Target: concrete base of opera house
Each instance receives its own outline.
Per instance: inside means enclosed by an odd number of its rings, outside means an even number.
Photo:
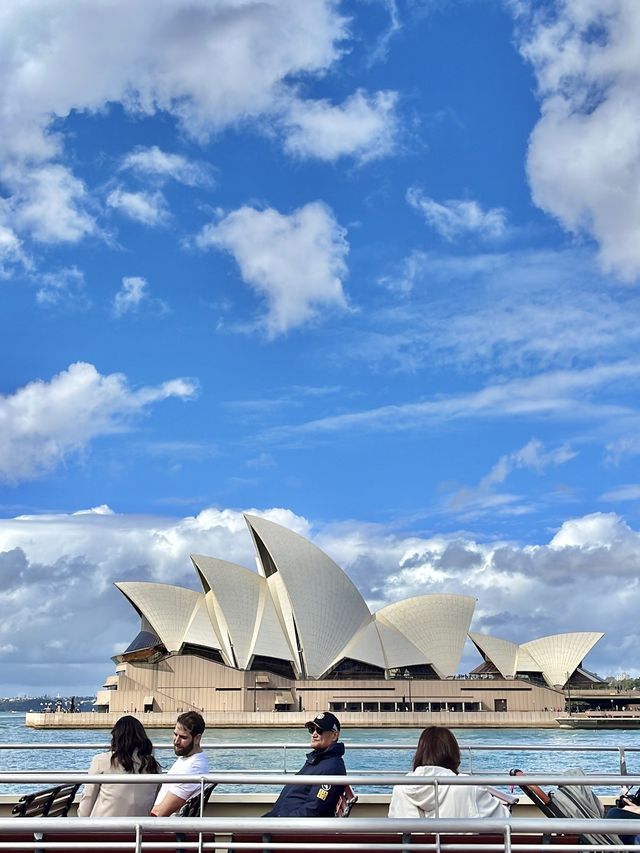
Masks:
[[[557,711],[509,711],[501,712],[489,711],[409,712],[338,712],[343,728],[405,728],[420,729],[430,725],[442,725],[451,728],[558,728]],[[203,711],[208,728],[294,728],[303,726],[314,714],[310,712],[291,712]],[[29,727],[46,729],[99,728],[111,728],[122,713],[102,713],[94,712],[72,713],[30,713],[26,714],[25,724]],[[134,713],[147,728],[159,728],[172,729],[175,723],[176,714],[163,712]]]

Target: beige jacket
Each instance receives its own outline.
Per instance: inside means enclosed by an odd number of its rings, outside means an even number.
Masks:
[[[85,784],[77,812],[79,817],[148,816],[158,791],[159,783],[151,784]],[[97,755],[93,758],[88,772],[92,775],[119,773],[126,772],[119,764],[111,767],[111,751]],[[134,765],[137,771],[140,763],[134,758]]]

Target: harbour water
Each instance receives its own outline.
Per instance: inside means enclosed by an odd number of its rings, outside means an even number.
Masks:
[[[618,746],[632,750],[640,747],[640,735],[633,731],[603,731],[547,729],[491,729],[455,730],[463,755],[461,771],[480,773],[505,773],[515,767],[531,772],[560,772],[569,768],[580,767],[587,773],[620,773]],[[87,770],[97,744],[108,745],[109,737],[105,729],[37,730],[25,727],[23,714],[0,713],[0,771]],[[301,765],[309,745],[305,729],[216,729],[205,732],[204,743],[212,745],[208,750],[211,767],[221,771],[296,771]],[[342,738],[347,748],[346,759],[348,770],[355,773],[368,771],[404,773],[409,771],[420,729],[344,729]],[[149,734],[157,748],[158,760],[166,768],[175,760],[171,744],[172,730],[154,730]],[[84,749],[53,749],[21,748],[22,745],[68,744],[86,743],[94,745]],[[626,754],[627,772],[640,774],[640,752],[631,751]],[[273,744],[273,749],[237,749],[238,744],[248,747],[260,744]],[[384,748],[392,743],[406,745],[406,750]],[[607,747],[611,751],[589,752],[589,747]],[[499,751],[485,751],[479,748],[488,745],[499,747]],[[584,752],[562,751],[563,747],[584,748]],[[11,786],[3,785],[0,792],[7,793],[12,790]],[[348,749],[355,744],[368,748]],[[531,750],[513,749],[530,745]]]

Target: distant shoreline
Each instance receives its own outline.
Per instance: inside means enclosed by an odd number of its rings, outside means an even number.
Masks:
[[[61,704],[63,708],[67,708],[73,698],[75,701],[75,707],[84,712],[90,712],[95,700],[95,696],[82,695],[68,696],[63,697],[50,695],[31,696],[5,697],[0,698],[0,713],[9,713],[16,712],[20,713],[35,712],[39,712],[47,706],[54,710],[57,704]]]

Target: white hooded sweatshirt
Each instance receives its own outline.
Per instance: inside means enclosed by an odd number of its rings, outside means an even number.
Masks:
[[[495,797],[485,787],[468,785],[453,786],[438,784],[437,818],[467,818],[484,817],[505,818],[510,815],[507,806]],[[436,805],[435,786],[430,784],[394,786],[388,816],[393,818],[436,817]],[[456,775],[450,769],[434,766],[420,766],[407,775],[415,776],[444,777]]]

